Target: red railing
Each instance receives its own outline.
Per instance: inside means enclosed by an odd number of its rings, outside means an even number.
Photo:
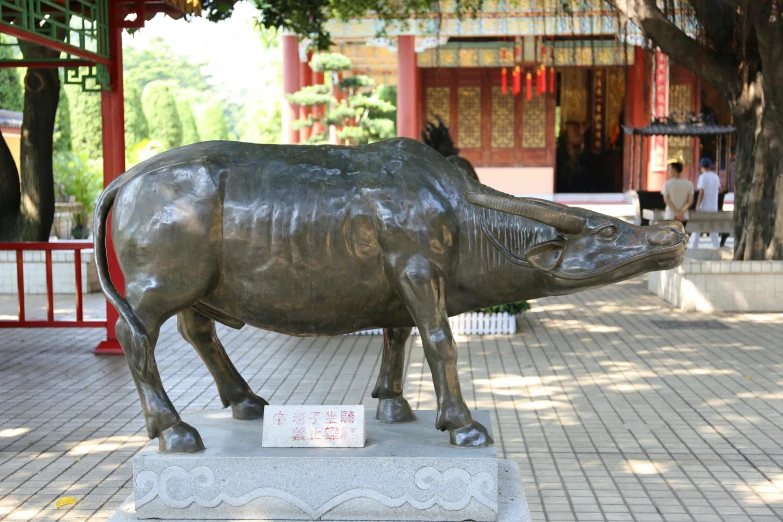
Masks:
[[[107,320],[84,320],[82,282],[82,250],[93,249],[93,243],[60,241],[61,242],[30,242],[0,243],[0,251],[16,251],[16,265],[18,300],[18,320],[0,320],[0,328],[21,327],[107,327]],[[54,320],[54,294],[52,256],[54,250],[74,251],[76,310],[76,320]],[[47,320],[26,320],[25,307],[24,272],[23,255],[24,251],[44,251],[45,257],[46,290],[47,302]]]

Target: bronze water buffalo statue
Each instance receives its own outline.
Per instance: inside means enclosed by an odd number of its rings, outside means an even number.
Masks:
[[[514,198],[477,183],[431,148],[414,140],[398,138],[360,147],[265,145],[224,142],[199,143],[166,152],[136,166],[112,182],[97,201],[94,226],[96,263],[102,289],[119,314],[116,331],[138,389],[150,438],[158,437],[162,452],[197,452],[204,447],[197,430],[183,422],[163,389],[153,353],[161,325],[176,313],[180,332],[196,349],[216,381],[221,401],[238,419],[261,418],[266,401],[255,395],[230,361],[215,332],[215,321],[238,329],[246,324],[291,335],[336,335],[375,327],[385,329],[381,371],[373,395],[380,400],[376,416],[382,422],[403,422],[415,419],[402,393],[404,346],[413,326],[418,327],[438,398],[437,429],[449,431],[452,445],[485,446],[493,443],[484,426],[475,422],[461,394],[457,371],[457,349],[447,317],[478,308],[545,296],[566,294],[623,280],[653,270],[668,269],[680,265],[686,247],[683,227],[676,223],[639,227],[602,214],[534,199]],[[112,238],[125,280],[125,298],[121,297],[109,278],[106,254],[106,218],[113,206]]]

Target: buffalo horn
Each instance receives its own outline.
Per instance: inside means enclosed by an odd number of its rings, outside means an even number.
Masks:
[[[554,210],[539,204],[526,201],[521,199],[483,194],[469,193],[466,200],[472,204],[501,212],[525,217],[553,227],[564,234],[580,234],[587,221],[582,217],[576,216],[563,211]]]

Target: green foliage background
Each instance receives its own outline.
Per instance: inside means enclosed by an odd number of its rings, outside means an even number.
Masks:
[[[97,92],[82,92],[80,86],[74,85],[64,85],[69,105],[72,150],[78,151],[89,159],[98,160],[102,159],[102,131],[101,106],[101,95]]]
[[[19,74],[15,68],[0,68],[0,109],[15,111],[23,111],[23,88]],[[13,48],[6,45],[0,45],[0,59],[12,59],[14,54]],[[5,38],[0,38],[0,44],[5,42]]]
[[[182,127],[182,145],[189,145],[201,141],[191,106],[187,100],[181,99],[176,102],[177,110]]]
[[[199,118],[199,126],[203,141],[216,140],[229,140],[229,130],[227,125],[223,107],[218,102],[205,108]]]
[[[147,84],[142,93],[142,102],[149,129],[150,138],[161,143],[168,150],[182,145],[183,130],[177,109],[177,105],[170,82],[160,80],[156,80]]]

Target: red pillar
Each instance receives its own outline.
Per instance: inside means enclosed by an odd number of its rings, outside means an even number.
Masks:
[[[658,117],[665,117],[669,115],[669,67],[668,56],[656,49],[654,61],[654,72],[653,85],[654,89],[653,106],[653,116]],[[667,138],[663,136],[653,136],[651,140],[650,162],[646,190],[651,191],[660,191],[667,178],[668,142]]]
[[[104,188],[125,171],[124,106],[122,59],[122,29],[119,25],[119,15],[117,2],[109,2],[109,43],[112,62],[109,71],[111,91],[103,90],[101,96],[102,132]],[[95,354],[119,354],[123,353],[115,334],[115,324],[119,316],[113,306],[107,302],[106,306],[107,328],[106,339],[97,346]],[[124,282],[122,273],[117,260],[111,240],[111,213],[107,225],[107,252],[109,273],[113,284],[121,294],[124,294]]]
[[[397,136],[417,139],[419,133],[416,106],[416,74],[415,37],[411,35],[403,35],[398,37],[398,76],[397,99]]]
[[[292,94],[299,89],[299,66],[298,39],[296,35],[284,35],[282,38],[283,62],[283,85],[284,95]],[[293,122],[298,118],[299,112],[297,107],[284,98],[282,110],[282,143],[287,144],[299,143],[299,132],[293,129]]]
[[[307,57],[307,61],[301,62],[300,60],[299,76],[300,84],[300,89],[312,85],[312,70],[309,65],[309,60],[312,53],[308,53]],[[307,119],[309,115],[312,111],[312,107],[300,106],[299,109],[299,119]],[[311,128],[303,127],[300,131],[300,141],[303,143],[311,136]]]
[[[323,72],[312,72],[312,85],[324,85],[324,76]],[[314,106],[312,108],[313,114],[316,118],[324,116],[325,112],[325,106]],[[312,129],[312,134],[319,134],[324,132],[324,127],[320,122],[316,122]]]
[[[627,69],[627,79],[625,120],[626,125],[637,127],[643,127],[650,123],[651,92],[649,88],[653,80],[649,75],[650,64],[648,60],[646,51],[640,47],[634,47],[634,64]],[[632,139],[626,135],[624,159],[626,176],[624,190],[629,189],[634,182],[633,189],[646,190],[647,171],[649,164],[648,138],[637,137],[637,147],[631,155]],[[638,186],[640,180],[638,174],[641,165],[641,187]],[[633,158],[633,167],[630,163]],[[638,142],[642,141],[641,147]]]

